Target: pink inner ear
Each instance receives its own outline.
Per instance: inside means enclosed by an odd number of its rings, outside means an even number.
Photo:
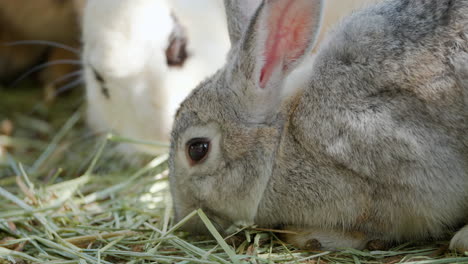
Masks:
[[[314,1],[308,0],[277,0],[272,2],[266,11],[268,13],[266,22],[267,38],[265,44],[264,54],[265,62],[261,70],[260,77],[260,87],[263,89],[271,78],[273,73],[277,67],[281,66],[282,73],[288,72],[290,66],[306,52],[312,38],[313,38],[311,28],[317,26],[313,23],[317,23],[318,19],[313,17],[318,12],[314,12],[314,8],[320,8],[315,6]]]

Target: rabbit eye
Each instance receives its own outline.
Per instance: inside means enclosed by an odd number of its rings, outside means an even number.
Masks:
[[[194,138],[187,142],[186,149],[186,153],[189,160],[190,165],[195,165],[199,164],[205,160],[208,155],[210,148],[210,140],[206,138]]]

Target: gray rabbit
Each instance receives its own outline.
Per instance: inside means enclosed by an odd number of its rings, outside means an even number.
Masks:
[[[368,242],[377,239],[388,242],[442,238],[468,224],[468,0],[390,0],[359,11],[346,18],[328,35],[315,56],[311,54],[320,25],[323,0],[264,0],[253,14],[249,14],[251,1],[228,2],[226,6],[232,46],[226,65],[210,78],[200,84],[182,104],[176,115],[172,133],[170,160],[170,181],[177,221],[195,209],[202,208],[221,231],[237,225],[254,225],[296,231],[286,239],[299,247],[330,249],[347,247],[364,248]],[[452,238],[451,249],[468,250],[468,225]],[[186,227],[193,232],[205,232],[203,224],[194,218]]]

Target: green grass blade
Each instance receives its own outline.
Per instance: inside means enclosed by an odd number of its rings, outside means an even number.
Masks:
[[[234,264],[240,264],[240,261],[235,253],[228,244],[227,244],[219,233],[206,215],[200,208],[197,212],[200,218],[214,238],[228,255],[231,260]]]

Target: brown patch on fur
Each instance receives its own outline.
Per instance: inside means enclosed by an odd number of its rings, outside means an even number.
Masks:
[[[368,222],[370,218],[370,215],[369,211],[365,209],[356,219],[355,225],[358,226],[360,226]],[[367,203],[370,204],[370,202]]]
[[[438,104],[451,104],[457,101],[458,95],[453,92],[457,89],[447,89],[447,87],[454,86],[456,85],[454,79],[448,72],[440,57],[444,56],[439,52],[431,53],[427,51],[421,51],[420,53],[407,58],[404,62],[404,71],[408,71],[405,79],[401,85],[406,90],[414,94],[423,101]]]
[[[224,146],[226,155],[228,155],[230,159],[235,160],[241,158],[246,153],[252,150],[252,146],[263,144],[264,148],[273,150],[276,144],[275,138],[277,138],[278,132],[275,128],[269,127],[262,127],[250,129],[236,127],[232,127],[226,130],[227,134],[224,138],[223,146]]]

